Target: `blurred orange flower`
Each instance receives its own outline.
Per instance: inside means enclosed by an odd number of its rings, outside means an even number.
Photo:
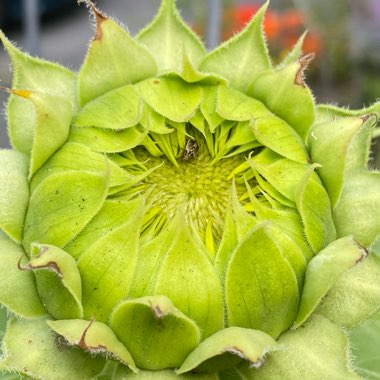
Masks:
[[[297,10],[289,10],[279,11],[267,10],[263,25],[266,36],[271,43],[271,47],[280,55],[282,55],[291,49],[305,29],[305,18],[303,13]],[[224,11],[223,18],[223,29],[222,38],[227,39],[240,30],[248,23],[261,6],[258,4],[240,4]],[[320,36],[314,32],[309,32],[305,39],[303,49],[304,53],[308,53],[313,52],[318,53],[323,50],[323,45]]]

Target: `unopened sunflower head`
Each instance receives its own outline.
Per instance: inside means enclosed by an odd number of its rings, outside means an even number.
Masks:
[[[0,301],[11,313],[4,338],[1,368],[37,379],[117,379],[149,376],[164,379],[185,374],[203,379],[232,378],[264,379],[293,378],[358,378],[348,359],[348,340],[342,328],[350,328],[376,313],[380,306],[380,263],[375,254],[380,252],[380,182],[379,173],[367,170],[369,147],[379,105],[358,112],[316,105],[302,75],[313,56],[300,57],[302,38],[280,66],[271,64],[262,30],[265,4],[242,32],[210,53],[181,19],[172,0],[163,0],[156,18],[134,38],[118,24],[86,1],[96,20],[96,33],[79,74],[25,54],[0,35],[14,67],[14,82],[8,105],[9,135],[14,149],[0,151]]]

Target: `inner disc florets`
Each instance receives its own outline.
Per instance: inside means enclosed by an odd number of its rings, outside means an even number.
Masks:
[[[133,186],[127,185],[125,189],[116,188],[113,197],[130,199],[136,196],[143,196],[146,207],[142,229],[142,234],[156,235],[181,211],[191,230],[197,232],[203,241],[212,241],[217,244],[221,240],[224,222],[233,189],[243,207],[249,206],[249,197],[253,194],[248,194],[247,186],[251,189],[258,188],[254,172],[249,162],[253,153],[257,153],[262,149],[256,140],[248,122],[224,121],[218,126],[212,128],[206,123],[197,127],[189,122],[183,123],[174,122],[166,119],[164,125],[160,127],[160,133],[151,130],[140,144],[114,158],[129,173],[135,176],[136,180]]]
[[[208,225],[212,228],[215,237],[220,238],[221,228],[231,190],[232,179],[231,174],[236,167],[242,162],[242,158],[238,156],[221,160],[216,163],[212,163],[212,158],[202,148],[203,141],[199,141],[200,150],[190,158],[184,151],[179,159],[177,168],[164,157],[151,158],[144,164],[149,168],[157,167],[144,181],[148,195],[147,202],[151,204],[152,208],[157,210],[157,216],[165,217],[170,221],[179,209],[182,209],[188,222],[203,236]],[[140,159],[146,159],[146,152],[141,151],[136,154]]]

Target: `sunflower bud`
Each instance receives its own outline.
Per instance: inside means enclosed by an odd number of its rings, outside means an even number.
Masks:
[[[313,55],[299,57],[300,42],[283,65],[276,67],[271,64],[262,30],[265,4],[241,33],[209,53],[180,17],[173,0],[163,0],[156,18],[134,38],[87,0],[96,21],[96,31],[79,74],[21,52],[1,34],[1,39],[13,62],[14,82],[8,105],[9,135],[14,149],[0,151],[0,301],[10,314],[3,342],[1,369],[38,379],[70,379],[175,378],[181,375],[202,379],[359,378],[346,356],[350,346],[345,331],[375,314],[380,307],[380,285],[374,279],[380,275],[380,259],[376,256],[380,227],[379,173],[367,170],[369,148],[376,119],[376,105],[368,112],[352,112],[315,105],[310,89],[305,85],[304,72]]]

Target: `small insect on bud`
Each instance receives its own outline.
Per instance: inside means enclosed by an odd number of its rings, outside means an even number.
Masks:
[[[194,139],[188,139],[182,156],[183,160],[187,161],[195,158],[198,152],[199,148],[199,147],[196,140]]]

